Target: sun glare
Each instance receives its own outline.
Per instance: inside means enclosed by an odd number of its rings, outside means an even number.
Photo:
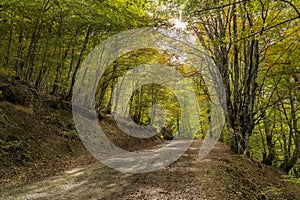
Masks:
[[[187,23],[179,20],[177,19],[175,19],[173,23],[174,23],[174,26],[173,27],[177,29],[186,29],[187,25]]]

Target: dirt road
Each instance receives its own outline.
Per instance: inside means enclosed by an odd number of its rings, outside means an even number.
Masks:
[[[299,193],[295,192],[294,186],[288,185],[281,181],[280,174],[276,169],[260,166],[256,163],[243,157],[232,155],[226,146],[219,143],[205,159],[198,159],[198,151],[202,141],[196,141],[191,146],[187,152],[181,156],[179,160],[164,169],[154,172],[142,174],[130,174],[122,173],[107,167],[100,163],[93,164],[83,168],[78,168],[64,172],[59,175],[37,182],[8,188],[0,192],[0,199],[6,200],[53,199],[123,199],[157,199],[161,200],[166,199],[266,199],[297,199]]]

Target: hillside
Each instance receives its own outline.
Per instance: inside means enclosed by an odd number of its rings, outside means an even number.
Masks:
[[[58,172],[80,166],[84,166],[96,161],[85,148],[82,144],[75,130],[70,103],[59,99],[53,96],[38,92],[32,87],[16,79],[1,76],[0,79],[1,92],[0,101],[0,187],[2,188],[21,183],[31,182],[58,173]],[[135,150],[140,148],[154,145],[161,142],[160,138],[156,137],[143,140],[129,137],[119,130],[111,117],[100,121],[101,126],[111,140],[117,145],[128,150]]]

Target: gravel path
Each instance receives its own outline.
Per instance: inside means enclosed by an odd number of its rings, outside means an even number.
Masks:
[[[273,172],[269,170],[265,171],[256,166],[254,162],[231,154],[225,145],[218,143],[211,153],[203,160],[198,159],[198,152],[201,145],[201,141],[195,141],[187,151],[174,163],[164,169],[150,173],[140,174],[132,174],[122,173],[107,167],[100,163],[93,164],[83,168],[78,168],[64,172],[57,176],[51,177],[41,181],[32,183],[25,185],[20,185],[0,191],[0,199],[6,200],[53,199],[80,199],[84,200],[89,199],[120,199],[124,200],[149,199],[158,200],[171,199],[266,199],[271,198],[286,199],[286,195],[292,195],[283,191],[281,183],[277,184],[278,180],[274,180],[274,184],[267,179]],[[296,199],[295,195],[287,198]]]

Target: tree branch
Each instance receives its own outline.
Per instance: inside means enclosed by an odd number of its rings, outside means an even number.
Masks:
[[[240,1],[235,2],[227,4],[226,4],[219,6],[208,8],[206,8],[192,12],[192,14],[198,14],[206,11],[215,10],[227,7],[238,4],[250,1],[248,0],[242,0]]]
[[[265,28],[264,31],[267,31],[272,29],[276,27],[284,24],[295,20],[300,18],[300,14],[299,16],[297,16],[293,18],[291,18],[287,20],[281,22],[272,26],[268,27]],[[238,42],[245,39],[252,37],[260,33],[261,31],[262,30],[255,32],[249,35],[239,39],[232,41],[234,42]]]
[[[288,4],[293,7],[293,8],[298,15],[299,17],[300,15],[300,13],[296,6],[291,2],[286,0],[279,0],[281,1]]]

